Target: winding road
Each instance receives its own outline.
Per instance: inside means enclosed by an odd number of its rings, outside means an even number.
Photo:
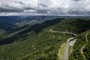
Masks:
[[[64,31],[55,31],[51,29],[50,28],[50,32],[56,33],[60,33],[69,34],[76,36],[77,34],[70,32],[66,31],[62,32]]]
[[[71,40],[74,40],[72,41],[77,40],[73,38],[75,37],[70,37],[72,38],[67,39],[67,42],[65,50],[64,55],[62,60],[68,60],[69,54],[69,47],[75,45],[73,44],[70,45]]]
[[[68,60],[69,56],[69,47],[74,45],[77,39],[74,38],[76,37],[71,37],[67,39],[66,46],[65,50],[64,55],[62,58],[62,60]],[[64,32],[60,31],[54,31],[51,29],[50,28],[50,32],[57,33],[70,34],[74,36],[78,35],[76,34],[71,32],[65,31]]]
[[[86,60],[86,56],[85,56],[83,51],[86,46],[88,42],[88,32],[85,36],[86,44],[83,46],[82,47],[80,50],[81,54],[85,60]]]

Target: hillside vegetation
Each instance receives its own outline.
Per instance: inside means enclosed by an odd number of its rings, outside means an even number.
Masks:
[[[46,21],[42,23],[33,25],[32,26],[28,26],[24,28],[22,29],[24,30],[19,30],[15,32],[8,35],[9,36],[4,36],[4,38],[0,39],[0,60],[58,60],[58,57],[60,57],[61,55],[58,56],[59,53],[59,49],[61,49],[60,52],[63,53],[65,52],[63,51],[62,50],[66,47],[64,47],[66,43],[68,38],[73,37],[73,35],[64,33],[60,33],[56,32],[54,33],[49,30],[64,32],[66,31],[70,32],[75,33],[78,35],[74,37],[77,39],[77,40],[74,46],[73,45],[72,53],[70,55],[69,60],[89,60],[90,58],[90,45],[89,47],[90,40],[89,42],[90,38],[89,39],[90,35],[90,21],[89,19],[85,20],[87,19],[77,18],[56,18],[58,19],[50,20]],[[85,45],[85,48],[81,49],[84,45]],[[81,50],[83,50],[83,54],[82,56]],[[85,34],[89,33],[88,34],[88,35]]]
[[[83,19],[77,18],[79,19],[75,18],[68,18],[70,19],[63,20],[54,27],[55,30],[63,31],[67,31],[77,33],[81,33],[90,29],[90,20]]]

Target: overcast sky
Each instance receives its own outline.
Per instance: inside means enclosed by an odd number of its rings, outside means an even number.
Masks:
[[[90,0],[0,0],[0,15],[90,15]]]

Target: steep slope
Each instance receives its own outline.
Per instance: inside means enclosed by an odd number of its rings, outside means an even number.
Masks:
[[[62,34],[58,33],[55,33],[49,32],[49,30],[52,26],[53,28],[53,25],[58,23],[60,20],[60,18],[58,21],[58,18],[56,22],[56,20],[50,21],[46,21],[46,22],[39,25],[35,25],[31,28],[33,29],[30,28],[20,32],[14,36],[15,38],[12,38],[12,40],[16,38],[18,38],[16,37],[21,38],[17,40],[9,43],[8,43],[4,42],[6,41],[10,40],[6,38],[3,43],[2,41],[4,40],[0,41],[1,42],[2,42],[0,48],[0,59],[6,60],[10,60],[12,59],[16,60],[20,59],[18,60],[22,59],[21,60],[25,59],[23,60],[28,59],[33,60],[40,59],[51,60],[49,59],[55,60],[57,55],[58,49],[62,43],[66,42],[65,41],[70,35],[67,36],[67,33],[66,35],[61,33]],[[23,38],[20,37],[21,36],[25,34],[25,33],[28,35]],[[9,37],[10,38],[13,36]],[[30,30],[31,29],[31,32]],[[19,34],[21,35],[18,35]]]
[[[55,29],[54,27],[55,30],[66,31],[77,33],[80,33],[86,31],[90,29],[90,20],[85,19],[81,18],[68,18],[70,19],[62,20],[60,24],[59,22],[56,27],[55,25]]]
[[[51,20],[57,18],[57,16],[52,17],[54,16],[0,16],[0,34],[1,36],[4,35],[3,33],[5,33],[5,35],[7,35],[11,33],[13,33],[20,30],[26,29],[26,28],[31,26],[35,24],[40,24],[47,20]]]
[[[69,53],[70,55],[69,60],[76,60],[80,59],[82,60],[83,58],[82,54],[80,52],[80,48],[82,48],[85,44],[86,43],[87,43],[85,39],[85,38],[88,39],[89,41],[89,36],[88,34],[88,38],[85,37],[87,37],[85,33],[86,33],[87,30],[90,30],[90,23],[89,25],[90,21],[90,20],[87,20],[79,18],[80,19],[76,18],[57,18],[57,19],[45,21],[44,23],[38,24],[37,24],[30,26],[27,27],[22,30],[20,30],[7,36],[3,39],[0,40],[0,60],[58,60],[58,54],[60,53],[59,57],[63,58],[64,56],[65,49],[67,40],[72,37],[74,36],[75,40],[76,38],[77,40],[74,46],[72,47],[74,48],[71,47],[71,50],[69,49]],[[84,48],[83,53],[85,55],[86,59],[89,59],[90,57],[89,58],[89,53],[88,53],[90,49],[89,48],[89,44],[86,45],[88,46]],[[75,33],[79,35],[76,36],[72,35],[71,33]],[[70,34],[66,33],[69,32],[70,32]],[[70,52],[72,50],[71,54]],[[87,32],[89,33],[89,31]]]
[[[90,42],[90,37],[89,39],[90,35],[90,30],[85,32],[84,32],[77,36],[77,40],[78,39],[75,45],[74,46],[74,50],[70,57],[70,60],[89,60],[90,58],[90,44],[89,46]]]

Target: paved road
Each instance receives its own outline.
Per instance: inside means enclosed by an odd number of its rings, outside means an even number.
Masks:
[[[75,40],[74,37],[70,37],[72,38],[67,39],[67,42],[65,50],[64,55],[62,60],[68,60],[69,55],[69,51],[70,43],[71,40]]]
[[[62,32],[64,31],[54,31],[51,29],[49,30],[52,32],[57,33],[61,33],[70,34],[76,36],[77,34],[70,32],[66,31]]]
[[[76,40],[75,37],[71,37],[67,39],[66,48],[65,48],[64,56],[62,57],[62,60],[68,60],[68,57],[69,57],[69,47],[70,47],[70,45],[73,46],[75,44]],[[64,31],[64,32],[61,31],[54,31],[52,29],[50,29],[50,32],[53,32],[53,33],[64,33],[64,34],[71,34],[71,35],[76,36],[76,34],[75,33],[69,32],[68,31]],[[70,43],[71,43],[71,44]]]

